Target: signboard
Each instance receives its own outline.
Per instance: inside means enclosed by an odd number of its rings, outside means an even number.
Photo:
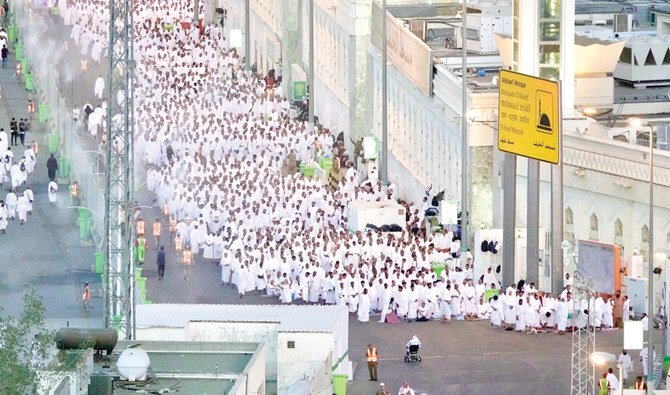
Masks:
[[[560,115],[559,83],[506,70],[501,70],[499,80],[499,112],[498,149],[502,151],[558,165],[560,158],[560,141],[559,137],[561,132]]]
[[[624,321],[624,344],[623,348],[627,350],[640,350],[644,347],[643,340],[643,323],[640,321],[632,321]],[[628,314],[625,311],[624,314]]]
[[[403,25],[403,21],[396,19],[391,13],[387,11],[386,20],[387,52],[388,60],[397,68],[425,94],[430,96],[432,85],[432,54],[429,46]],[[382,49],[383,40],[382,27],[383,19],[382,10],[379,5],[373,2],[371,21],[371,41],[377,48]]]
[[[243,35],[242,30],[238,29],[230,29],[230,38],[229,40],[231,49],[232,48],[242,48],[243,46]]]
[[[307,86],[305,81],[294,81],[293,86],[293,100],[295,101],[299,101],[303,99],[307,92]]]

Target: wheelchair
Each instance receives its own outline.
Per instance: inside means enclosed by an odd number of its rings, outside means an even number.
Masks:
[[[421,355],[420,357],[418,353],[419,351],[419,345],[410,345],[407,350],[404,359],[404,361],[409,363],[412,362],[421,362]]]

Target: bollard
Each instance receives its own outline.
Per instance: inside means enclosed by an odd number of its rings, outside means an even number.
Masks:
[[[25,74],[25,90],[31,92],[33,89],[33,78],[32,74]]]

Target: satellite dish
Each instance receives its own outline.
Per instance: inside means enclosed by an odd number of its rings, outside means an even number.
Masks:
[[[136,347],[134,348],[129,348],[123,351],[117,362],[117,367],[122,379],[130,381],[145,381],[148,369],[150,365],[150,360],[148,355],[142,348]]]

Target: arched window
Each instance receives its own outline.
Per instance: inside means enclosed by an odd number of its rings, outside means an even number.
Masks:
[[[590,231],[589,238],[592,240],[598,240],[599,226],[599,221],[597,216],[594,212],[590,217]]]
[[[573,225],[574,223],[574,215],[572,209],[568,207],[565,211],[565,219],[566,225]]]

